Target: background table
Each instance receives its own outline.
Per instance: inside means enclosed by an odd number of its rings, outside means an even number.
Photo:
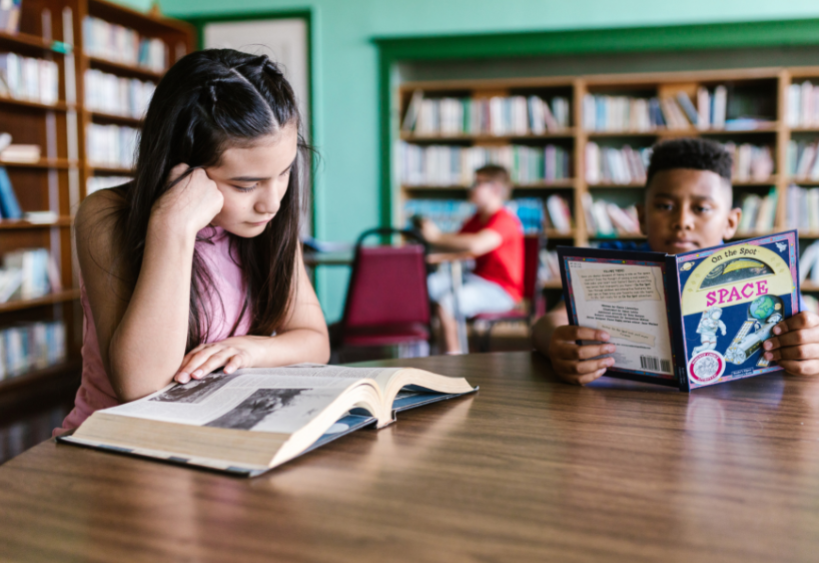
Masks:
[[[819,380],[773,375],[704,389],[689,395],[667,388],[607,379],[583,389],[554,381],[543,358],[526,352],[413,359],[400,362],[466,378],[482,387],[476,395],[401,413],[397,423],[380,431],[360,430],[257,479],[247,480],[47,442],[0,467],[0,559],[28,561],[104,560],[113,561],[314,561],[318,562],[471,561],[646,561],[685,562],[816,561],[819,551]]]

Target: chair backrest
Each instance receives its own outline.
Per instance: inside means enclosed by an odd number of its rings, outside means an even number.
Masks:
[[[529,301],[531,314],[537,317],[542,316],[545,312],[545,302],[542,297],[542,294],[538,286],[538,274],[540,262],[540,251],[544,242],[540,236],[528,236],[524,238],[524,280],[523,297]]]
[[[385,235],[398,234],[414,239],[414,233],[389,229],[374,229],[364,233],[357,242],[353,267],[348,290],[343,321],[344,328],[416,323],[429,324],[430,314],[426,277],[426,246],[419,244],[411,244],[399,247],[387,246],[363,246],[364,239],[373,234]]]

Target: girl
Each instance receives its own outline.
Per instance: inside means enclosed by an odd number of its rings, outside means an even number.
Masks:
[[[299,135],[299,116],[293,91],[275,64],[265,56],[253,56],[230,50],[207,50],[189,54],[174,65],[160,82],[149,106],[140,140],[134,181],[121,187],[97,192],[85,199],[75,218],[75,234],[81,273],[81,302],[84,310],[83,373],[74,408],[56,434],[76,427],[95,410],[143,397],[175,381],[182,384],[221,368],[228,374],[241,367],[270,367],[303,362],[326,362],[330,356],[327,329],[318,301],[305,273],[298,242],[299,172],[307,148]]]

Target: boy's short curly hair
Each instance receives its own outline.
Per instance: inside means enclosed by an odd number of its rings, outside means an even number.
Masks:
[[[730,153],[719,143],[709,140],[697,138],[680,138],[657,143],[653,147],[648,170],[646,185],[649,185],[653,177],[661,171],[673,169],[689,169],[711,171],[725,179],[730,186],[733,161]]]

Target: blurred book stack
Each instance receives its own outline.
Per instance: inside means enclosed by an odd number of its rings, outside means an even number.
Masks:
[[[569,178],[571,174],[569,153],[565,148],[549,144],[544,148],[516,145],[509,145],[501,147],[465,147],[442,145],[420,146],[402,142],[399,146],[399,163],[402,184],[409,186],[470,186],[474,181],[474,171],[487,164],[500,164],[508,169],[514,184],[547,183]]]
[[[549,251],[545,249],[541,249],[539,257],[538,282],[542,285],[546,282],[555,281],[561,280],[559,262],[557,251]]]
[[[587,230],[590,235],[596,237],[612,237],[620,235],[640,235],[640,230],[636,207],[632,205],[624,209],[612,202],[601,199],[593,199],[591,194],[585,193],[582,199],[586,221]]]
[[[7,33],[14,34],[19,32],[20,15],[22,0],[0,0],[0,30]]]
[[[601,147],[593,142],[589,142],[586,147],[586,180],[590,185],[601,184],[616,184],[620,185],[637,184],[644,184],[646,180],[646,172],[651,152],[651,148],[642,148],[634,149],[627,145],[619,149],[608,147]]]
[[[788,85],[786,119],[789,127],[814,127],[819,126],[819,88],[808,81]]]
[[[769,180],[774,171],[774,161],[771,148],[767,146],[757,146],[747,143],[742,144],[738,146],[733,143],[729,142],[724,144],[725,149],[732,155],[733,162],[732,181],[745,182],[751,181],[762,182]]]
[[[85,103],[87,108],[91,110],[116,115],[133,117],[139,119],[143,118],[156,86],[151,82],[144,82],[137,79],[130,79],[92,69],[88,69],[85,74]]]
[[[93,17],[88,16],[83,19],[83,28],[84,50],[86,55],[119,63],[146,68],[155,72],[162,72],[168,67],[168,57],[167,46],[161,39],[142,37],[134,30]]]
[[[570,118],[570,104],[567,98],[555,97],[549,102],[537,96],[523,96],[476,98],[425,98],[419,89],[413,95],[403,121],[402,130],[422,136],[486,135],[490,136],[531,135],[541,135],[547,132],[557,132],[569,128]]]
[[[777,193],[775,188],[772,188],[767,195],[761,196],[751,193],[744,195],[741,205],[742,213],[739,225],[737,230],[738,234],[757,232],[769,232],[773,231],[775,222],[777,203]]]
[[[574,223],[569,205],[568,199],[559,195],[553,194],[547,198],[546,203],[546,227],[567,234],[572,233]]]
[[[788,142],[787,151],[787,172],[790,177],[799,180],[819,180],[819,158],[816,157],[819,152],[819,142],[796,141],[792,140]]]
[[[7,253],[3,257],[3,266],[0,270],[0,303],[4,303],[9,301],[34,299],[62,290],[58,267],[45,247],[12,251]]]
[[[25,323],[15,326],[0,329],[0,380],[12,378],[23,374],[35,369],[43,369],[64,362],[66,357],[65,325],[60,321]]]
[[[128,126],[108,125],[102,125],[94,123],[89,123],[87,131],[87,159],[93,166],[131,169],[134,165],[135,152],[138,140],[139,130]]]
[[[819,232],[819,188],[806,189],[795,185],[790,185],[787,192],[786,211],[786,224],[788,229],[798,229],[804,231]]]
[[[59,73],[57,64],[53,61],[23,56],[13,53],[0,53],[0,96],[6,97],[49,105],[54,105],[58,101]]]
[[[524,234],[533,234],[542,233],[545,219],[545,214],[543,200],[538,198],[517,198],[506,203],[506,209],[517,216],[521,223]]]

